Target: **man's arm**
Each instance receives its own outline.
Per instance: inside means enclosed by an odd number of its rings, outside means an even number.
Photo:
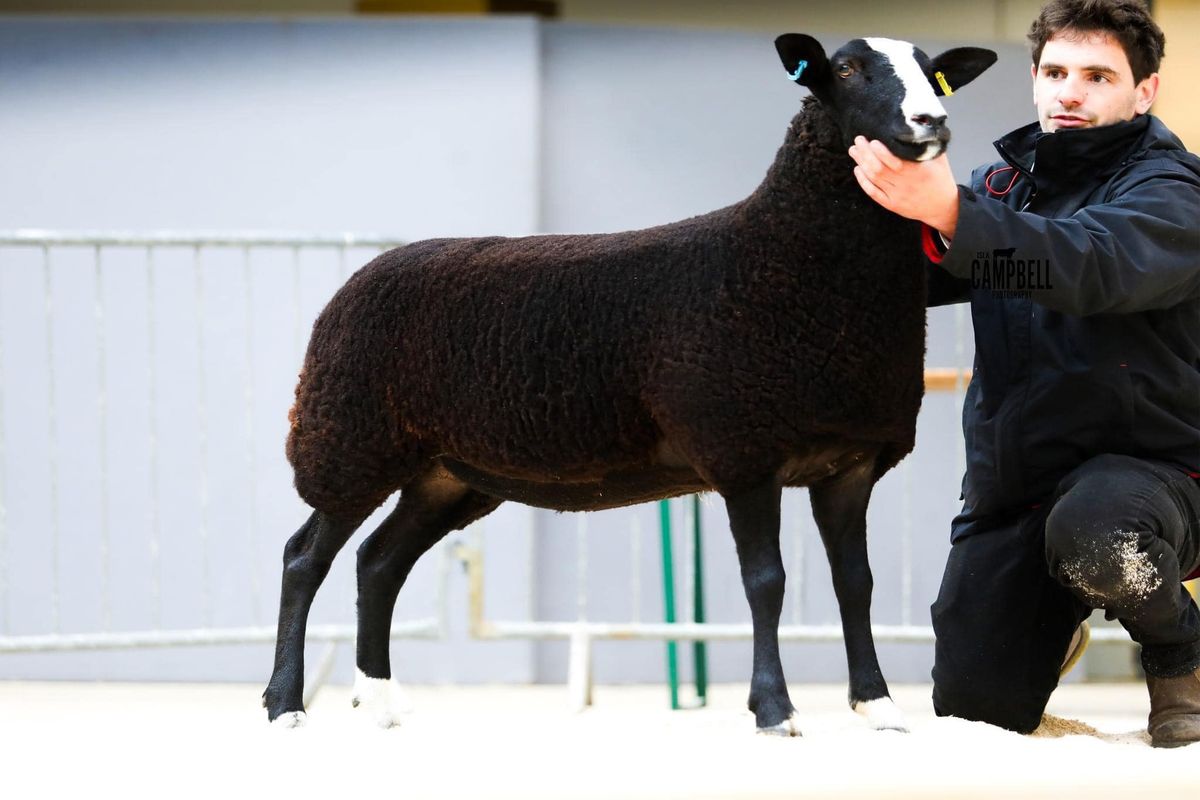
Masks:
[[[1013,210],[1000,202],[956,186],[943,156],[927,162],[902,162],[877,141],[868,143],[860,138],[849,152],[858,164],[854,171],[865,192],[885,207],[903,216],[923,221],[953,241],[940,266],[956,278],[969,279],[979,252],[987,257],[996,249],[1015,248],[1016,258],[1026,260],[1042,259],[1048,266],[1049,286],[1027,287],[1036,302],[1054,310],[1077,315],[1130,312],[1173,305],[1200,293],[1200,179],[1186,167],[1167,164],[1152,172],[1136,164],[1125,178],[1114,181],[1111,201],[1088,206],[1066,219],[1052,219]]]
[[[988,256],[996,249],[1015,248],[1014,257],[1026,261],[1042,259],[1049,285],[1027,287],[1034,301],[1050,309],[1078,316],[1100,313],[1128,313],[1171,306],[1200,294],[1200,179],[1183,167],[1146,172],[1144,168],[1113,184],[1112,201],[1086,206],[1068,218],[1054,219],[1014,210],[996,200],[965,191],[960,199],[956,235],[940,266],[952,274],[967,279],[980,252]]]
[[[919,162],[902,160],[889,151],[883,143],[876,140],[868,142],[864,137],[858,136],[848,152],[856,163],[854,175],[866,194],[882,206],[904,217],[921,221],[938,231],[948,240],[953,240],[956,231],[959,206],[959,192],[945,153],[936,158]]]

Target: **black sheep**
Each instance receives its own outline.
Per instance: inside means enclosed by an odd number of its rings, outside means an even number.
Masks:
[[[754,663],[749,703],[761,731],[797,734],[779,657],[777,631],[785,581],[778,541],[781,487],[806,485],[833,571],[850,665],[850,702],[877,727],[904,728],[878,667],[869,622],[871,580],[865,545],[865,511],[873,484],[911,450],[922,392],[926,284],[916,224],[881,209],[858,189],[846,150],[856,134],[883,140],[897,154],[914,160],[939,155],[947,144],[940,80],[961,87],[995,61],[990,51],[959,47],[931,60],[910,44],[883,39],[853,40],[828,59],[813,38],[791,33],[775,41],[786,70],[810,90],[761,186],[745,200],[711,213],[655,228],[614,234],[429,240],[385,252],[349,279],[316,321],[299,382],[287,446],[298,492],[316,511],[286,545],[275,669],[264,697],[271,721],[302,722],[303,640],[309,606],[336,553],[368,515],[399,488],[398,507],[358,550],[358,700],[384,704],[378,719],[391,725],[389,631],[396,595],[417,558],[451,530],[463,528],[508,499],[562,511],[602,509],[714,489],[726,502],[753,619]]]

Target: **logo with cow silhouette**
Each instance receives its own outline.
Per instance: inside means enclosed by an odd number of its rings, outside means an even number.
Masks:
[[[1052,289],[1050,262],[1048,258],[1022,258],[1017,256],[1017,247],[1009,247],[976,252],[976,257],[972,260],[971,279],[972,288],[990,291],[993,296],[1002,299],[1031,299],[1033,291]]]

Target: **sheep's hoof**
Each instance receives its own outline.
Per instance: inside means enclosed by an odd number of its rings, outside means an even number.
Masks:
[[[872,729],[879,730],[890,730],[908,733],[908,728],[904,716],[888,696],[868,701],[860,701],[853,706],[854,711],[864,717]]]
[[[281,714],[270,723],[272,727],[281,728],[295,728],[305,726],[307,719],[305,711],[292,711]]]
[[[388,728],[399,725],[401,716],[411,711],[411,704],[398,683],[390,679],[370,678],[360,670],[356,670],[355,682],[351,702],[353,707],[366,709],[379,727]]]
[[[787,737],[798,737],[802,736],[799,726],[797,715],[794,713],[783,721],[775,725],[762,727],[757,728],[757,733],[765,735]]]

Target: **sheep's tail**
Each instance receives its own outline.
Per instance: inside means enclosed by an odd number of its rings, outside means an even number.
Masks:
[[[290,464],[295,468],[296,464],[295,458],[300,434],[300,399],[301,387],[304,382],[305,371],[302,367],[298,375],[297,383],[294,393],[294,400],[288,412],[289,428],[285,446],[285,454]]]

